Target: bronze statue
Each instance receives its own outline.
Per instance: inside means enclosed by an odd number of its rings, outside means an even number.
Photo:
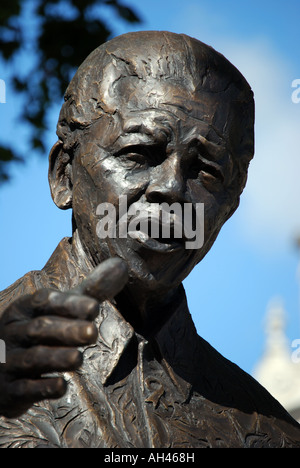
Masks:
[[[80,67],[67,89],[57,128],[58,140],[50,152],[49,181],[54,202],[61,209],[73,208],[73,237],[63,239],[43,269],[28,273],[0,295],[0,338],[6,342],[7,364],[0,364],[0,447],[194,448],[203,447],[300,447],[300,427],[272,396],[251,377],[222,356],[197,334],[188,309],[182,281],[211,248],[223,224],[235,211],[246,182],[248,165],[253,156],[254,101],[252,91],[241,73],[219,53],[197,40],[181,34],[151,31],[125,34],[97,48]],[[204,243],[199,248],[187,249],[185,243],[171,232],[169,238],[145,236],[142,229],[133,236],[99,236],[99,207],[106,203],[116,208],[118,229],[120,197],[126,197],[129,206],[137,205],[148,220],[154,204],[204,204]],[[201,285],[199,285],[199,302],[201,306]]]

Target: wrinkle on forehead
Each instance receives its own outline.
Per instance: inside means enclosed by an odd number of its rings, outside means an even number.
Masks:
[[[131,114],[141,114],[143,119],[148,118],[147,114],[151,116],[151,111],[156,111],[168,113],[170,118],[192,125],[192,121],[196,121],[198,125],[203,124],[202,132],[210,132],[212,140],[217,143],[221,140],[229,144],[230,135],[232,128],[231,124],[234,120],[230,96],[225,95],[213,94],[202,91],[193,92],[182,85],[180,86],[171,80],[165,81],[161,81],[151,78],[149,78],[143,81],[136,77],[121,76],[115,81],[104,80],[101,89],[101,93],[105,99],[106,110],[112,115],[119,114],[123,120],[131,119]]]

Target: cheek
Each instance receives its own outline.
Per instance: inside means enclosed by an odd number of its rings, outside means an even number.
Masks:
[[[117,207],[120,197],[123,196],[127,197],[128,205],[137,200],[145,191],[149,182],[149,176],[147,171],[142,171],[137,174],[122,166],[116,157],[108,155],[104,157],[101,155],[96,163],[90,164],[86,164],[87,160],[85,157],[84,166],[81,171],[86,173],[86,176],[89,181],[88,185],[97,191],[97,203],[107,202]]]
[[[81,237],[85,239],[85,244],[96,237],[97,217],[97,208],[99,204],[103,202],[103,191],[101,188],[100,178],[96,168],[93,169],[92,159],[91,155],[87,153],[80,159],[80,163],[78,163],[78,158],[73,165],[73,213],[77,227],[80,233]]]
[[[221,193],[220,192],[216,193],[211,192],[201,185],[193,180],[192,180],[187,183],[190,198],[194,205],[197,203],[204,203],[204,236],[205,242],[209,240],[210,237],[220,230],[226,219],[226,214],[228,210],[228,206],[227,199],[225,195],[225,191]]]
[[[76,221],[77,226],[80,230],[84,230],[91,233],[95,231],[96,221],[96,212],[99,200],[98,199],[98,190],[96,190],[94,186],[89,184],[88,181],[81,178],[80,182],[74,185],[73,194],[73,214]]]
[[[97,212],[97,207],[103,203],[109,203],[115,207],[118,216],[119,201],[121,196],[126,196],[127,206],[136,201],[143,195],[147,187],[149,178],[147,174],[140,173],[139,177],[130,173],[127,169],[122,167],[119,163],[117,159],[95,145],[89,145],[89,152],[82,152],[76,158],[73,165],[73,209],[75,218],[77,222],[77,226],[82,225],[91,232],[95,232],[95,227],[98,221]]]
[[[74,185],[73,194],[80,199],[83,204],[87,203],[95,208],[101,203],[108,202],[114,204],[118,198],[120,190],[119,183],[119,176],[112,168],[108,162],[111,158],[108,152],[91,142],[90,144],[82,146],[80,154],[76,156],[75,167],[75,171],[73,171],[73,177]],[[85,198],[87,202],[83,202]]]

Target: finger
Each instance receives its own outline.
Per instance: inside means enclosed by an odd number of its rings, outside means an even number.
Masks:
[[[118,258],[110,258],[97,266],[79,286],[72,290],[76,294],[83,294],[96,299],[100,302],[112,298],[120,292],[128,281],[128,272],[126,264],[124,261]]]
[[[12,304],[6,318],[5,322],[6,326],[22,320],[43,315],[55,315],[70,318],[74,318],[82,320],[94,320],[97,316],[99,312],[99,304],[96,299],[86,296],[80,296],[67,292],[56,291],[48,289],[42,289],[31,295],[24,296]]]
[[[87,345],[95,343],[97,338],[98,332],[96,326],[91,322],[52,316],[40,316],[26,322],[24,321],[8,325],[6,329],[6,339],[9,345],[26,347],[41,344],[52,346],[74,346],[74,347]]]
[[[35,380],[29,379],[23,379],[17,380],[11,383],[8,388],[10,398],[16,402],[16,408],[19,401],[24,406],[32,405],[33,403],[47,399],[54,399],[61,398],[65,393],[67,389],[67,384],[65,380],[61,377],[57,377],[53,378],[44,378]]]
[[[33,316],[44,315],[55,315],[83,320],[94,320],[97,316],[99,312],[99,304],[97,300],[88,296],[80,295],[70,292],[65,292],[46,290],[41,290],[34,294],[34,303],[33,305],[34,309]]]
[[[20,377],[28,376],[35,377],[51,372],[63,372],[76,370],[81,366],[83,359],[82,354],[77,349],[59,348],[55,348],[43,346],[38,346],[27,349],[19,349],[9,353],[6,364],[6,370],[7,374],[16,375]]]

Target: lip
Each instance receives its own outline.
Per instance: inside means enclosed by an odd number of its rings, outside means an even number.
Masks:
[[[165,226],[161,218],[161,211],[157,212],[152,205],[146,206],[138,202],[133,205],[138,215],[134,214],[128,218],[125,217],[123,222],[126,222],[126,231],[128,236],[146,249],[156,252],[163,253],[173,253],[185,249],[185,241],[184,230],[180,218],[175,213],[171,213],[171,219],[165,222],[170,222],[170,226],[168,226],[168,230],[164,231],[163,226]],[[156,227],[157,236],[153,237],[152,224],[153,222]],[[158,235],[164,232],[168,232],[170,236],[163,238]],[[133,229],[131,229],[131,222],[133,218],[134,220]],[[183,237],[177,237],[181,233]],[[148,235],[151,231],[152,236]],[[119,230],[120,228],[120,219],[119,221]],[[175,236],[175,231],[177,232],[177,236]]]
[[[128,234],[130,237],[138,242],[148,249],[156,252],[163,253],[171,253],[184,249],[184,244],[181,239],[177,240],[170,239],[167,243],[154,238],[149,237],[145,232],[141,231],[129,231]]]

